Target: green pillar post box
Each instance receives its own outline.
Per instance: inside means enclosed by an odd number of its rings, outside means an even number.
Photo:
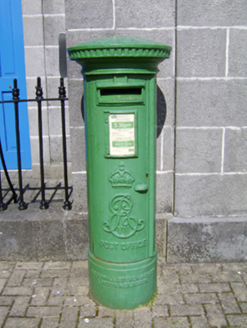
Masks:
[[[149,302],[156,290],[156,277],[157,255],[155,244],[155,198],[156,138],[156,76],[158,63],[165,59],[169,58],[171,47],[153,41],[123,37],[113,37],[102,39],[94,40],[77,45],[68,49],[70,59],[81,64],[84,81],[85,115],[86,135],[89,231],[90,243],[88,258],[89,262],[89,269],[90,293],[95,300],[104,306],[116,309],[132,309],[140,305]]]

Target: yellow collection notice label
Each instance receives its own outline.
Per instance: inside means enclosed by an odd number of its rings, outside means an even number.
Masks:
[[[110,151],[110,155],[121,156],[131,155],[135,155],[135,114],[111,114],[109,117],[109,127]]]

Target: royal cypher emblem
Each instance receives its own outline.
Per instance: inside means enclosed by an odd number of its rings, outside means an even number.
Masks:
[[[114,196],[110,203],[110,210],[112,214],[111,218],[103,224],[103,229],[107,232],[111,233],[115,236],[121,238],[126,238],[130,237],[136,233],[144,228],[144,221],[140,220],[138,221],[130,216],[131,211],[133,207],[133,202],[131,196],[128,194],[121,194]],[[132,174],[125,168],[125,164],[122,162],[119,163],[119,169],[113,172],[109,180],[111,183],[113,188],[120,188],[122,189],[127,188],[131,188],[133,183],[135,180]]]
[[[121,194],[114,197],[110,204],[110,209],[113,214],[109,221],[106,221],[103,226],[103,229],[107,232],[111,233],[115,236],[121,238],[126,238],[130,237],[136,233],[144,228],[144,221],[142,220],[137,221],[136,219],[130,217],[130,213],[133,207],[133,203],[130,195]]]

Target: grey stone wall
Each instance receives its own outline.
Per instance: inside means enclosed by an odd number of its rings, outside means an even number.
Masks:
[[[65,0],[67,47],[92,39],[113,36],[130,36],[151,39],[170,45],[175,49],[175,1],[171,0],[140,1],[112,0],[99,1],[97,0],[83,1]],[[166,115],[165,125],[163,116],[158,121],[158,126],[159,136],[157,140],[157,213],[173,212],[174,165],[174,130],[175,68],[175,51],[173,51],[170,59],[160,64],[157,82],[159,87],[158,95],[159,109],[161,116]],[[72,153],[72,171],[74,191],[74,205],[83,212],[87,212],[86,193],[86,175],[85,156],[84,123],[81,116],[81,97],[83,90],[83,83],[79,65],[73,62],[68,62],[69,105],[70,111],[70,130]]]
[[[211,2],[202,2],[198,0],[143,0],[129,1],[125,0],[85,1],[65,0],[67,44],[69,46],[92,39],[117,35],[124,35],[152,39],[173,46],[171,58],[160,65],[157,82],[159,88],[158,97],[158,107],[166,113],[165,123],[158,121],[159,136],[157,140],[157,196],[156,209],[157,213],[173,213],[177,216],[184,217],[241,215],[247,212],[247,164],[246,145],[247,113],[246,109],[247,63],[247,4],[245,0],[231,1],[224,0]],[[83,84],[79,65],[69,62],[68,74],[70,102],[70,130],[72,146],[72,172],[75,188],[78,198],[75,202],[82,211],[87,211],[86,201],[86,179],[84,125],[80,111]]]
[[[24,34],[25,56],[27,87],[27,94],[29,98],[35,98],[35,93],[36,77],[40,75],[44,93],[44,97],[57,97],[59,83],[58,40],[59,33],[65,32],[65,9],[64,0],[22,0],[22,9]],[[62,140],[61,123],[59,103],[53,102],[47,103],[43,102],[43,122],[45,174],[46,178],[63,178],[62,153]],[[29,113],[29,120],[32,158],[32,169],[34,178],[39,176],[39,155],[38,138],[37,109],[35,103],[29,103],[28,109]],[[67,107],[67,128],[68,152],[69,171],[71,166],[69,123],[68,105]]]
[[[202,3],[198,0],[163,0],[143,1],[112,0],[98,1],[50,0],[22,0],[27,81],[28,97],[34,97],[36,77],[41,76],[44,89],[44,96],[56,96],[59,80],[58,57],[58,34],[66,30],[68,47],[90,39],[118,35],[122,35],[153,39],[171,45],[173,49],[171,58],[160,65],[157,82],[159,88],[158,97],[158,106],[166,115],[165,120],[158,121],[157,156],[157,213],[172,213],[183,217],[211,215],[216,216],[241,215],[247,211],[246,199],[247,193],[247,144],[246,140],[247,128],[247,113],[246,109],[247,73],[246,55],[247,39],[247,3],[243,0],[231,2],[226,0]],[[81,98],[83,91],[83,84],[79,65],[68,61],[70,109],[67,113],[68,140],[72,145],[68,152],[69,168],[72,157],[72,172],[74,188],[75,203],[83,212],[87,212],[86,197],[86,178],[84,124],[81,113]],[[43,110],[43,120],[46,177],[62,177],[61,128],[59,106],[55,103],[45,104]],[[32,103],[29,107],[29,114],[33,169],[33,174],[38,176],[39,168],[37,113],[36,107]]]
[[[246,152],[247,100],[246,96],[247,88],[247,57],[246,53],[247,45],[247,4],[245,0],[233,1],[224,1],[202,2],[198,0],[185,0],[177,2],[177,84],[176,129],[175,212],[180,216],[225,216],[240,215],[247,212],[247,161]]]
[[[226,0],[205,1],[193,0],[82,0],[22,0],[28,96],[34,97],[35,76],[41,76],[46,96],[56,96],[59,77],[58,62],[58,34],[66,30],[67,47],[92,39],[113,36],[131,36],[155,40],[173,46],[171,58],[160,64],[157,79],[158,120],[157,125],[157,185],[156,210],[157,244],[159,256],[166,257],[168,262],[246,260],[247,202],[247,50],[247,0],[230,1]],[[72,141],[68,156],[73,182],[73,208],[78,216],[87,213],[87,192],[84,126],[82,115],[83,91],[83,83],[80,66],[68,60],[68,85],[69,105],[67,109],[67,119],[68,141]],[[43,111],[46,175],[53,178],[62,176],[60,114],[57,104],[45,104]],[[37,117],[36,108],[29,106],[29,112],[33,167],[33,174],[38,176]]]

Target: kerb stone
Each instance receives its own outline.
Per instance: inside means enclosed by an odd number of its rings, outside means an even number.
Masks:
[[[186,218],[174,218],[168,221],[168,235],[167,258],[168,263],[187,262],[210,262],[237,261],[246,260],[246,255],[243,250],[247,248],[247,220],[244,218],[240,219],[234,218],[215,219],[206,217],[194,219]]]

